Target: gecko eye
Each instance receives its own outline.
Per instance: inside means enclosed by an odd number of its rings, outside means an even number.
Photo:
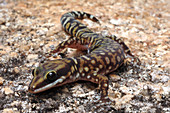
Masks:
[[[51,81],[52,81],[56,80],[56,76],[57,78],[56,73],[55,71],[52,71],[47,74],[47,79]]]
[[[34,68],[32,71],[32,75],[34,76],[35,70]]]

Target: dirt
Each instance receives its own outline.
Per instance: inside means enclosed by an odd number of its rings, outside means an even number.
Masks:
[[[40,0],[35,1],[33,0],[26,1],[18,0],[1,0],[0,3],[0,112],[6,113],[21,112],[68,112],[70,113],[79,112],[83,113],[88,112],[143,112],[166,113],[170,112],[170,41],[170,2],[167,0],[138,0],[134,1],[134,0],[85,0],[77,1],[79,0],[50,0],[46,1]],[[89,82],[81,81],[69,84],[46,91],[39,94],[32,94],[28,92],[28,86],[32,78],[32,71],[42,60],[42,59],[50,49],[69,37],[64,31],[61,26],[60,19],[63,14],[70,11],[84,11],[94,15],[100,20],[101,25],[98,24],[86,19],[80,22],[85,24],[95,32],[105,35],[113,34],[122,38],[134,55],[141,60],[141,66],[136,66],[122,67],[109,75],[109,98],[115,102],[106,107],[101,106],[97,109],[92,109],[95,105],[93,102],[94,98],[100,95],[96,90],[96,85]],[[106,110],[98,111],[102,107]]]

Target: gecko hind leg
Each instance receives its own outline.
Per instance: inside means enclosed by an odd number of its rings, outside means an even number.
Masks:
[[[132,64],[136,65],[136,64],[140,65],[141,64],[140,61],[141,63],[140,59],[133,55],[129,48],[124,42],[121,38],[119,38],[114,35],[109,35],[111,36],[107,35],[106,37],[111,39],[115,41],[120,44],[123,48],[127,58],[126,58],[124,63],[125,65]],[[128,59],[130,58],[134,58],[132,59],[131,60],[131,61]]]

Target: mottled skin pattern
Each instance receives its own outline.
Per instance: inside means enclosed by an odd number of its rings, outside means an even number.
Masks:
[[[104,101],[108,100],[108,78],[106,75],[111,72],[112,72],[122,65],[126,60],[125,59],[125,55],[127,54],[133,57],[134,57],[131,53],[129,49],[124,43],[123,41],[114,36],[109,36],[103,37],[102,35],[95,33],[89,29],[83,24],[81,23],[77,20],[75,19],[79,19],[88,18],[96,22],[100,22],[95,17],[91,15],[84,12],[75,11],[71,11],[73,12],[65,13],[61,18],[61,22],[63,27],[65,31],[71,35],[71,36],[68,40],[64,41],[57,46],[53,51],[52,50],[50,55],[51,55],[55,53],[58,53],[65,48],[75,48],[83,51],[87,51],[87,54],[79,57],[75,57],[59,59],[50,61],[48,61],[33,70],[33,75],[34,77],[31,82],[29,86],[29,92],[34,93],[38,93],[49,89],[53,87],[60,86],[68,83],[73,82],[80,80],[90,81],[94,83],[99,84],[99,88],[101,92],[101,96],[100,100]]]

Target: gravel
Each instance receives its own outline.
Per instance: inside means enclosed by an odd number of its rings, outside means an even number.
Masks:
[[[32,77],[31,73],[32,69],[38,65],[49,50],[60,42],[68,38],[69,36],[62,29],[60,22],[61,15],[69,11],[78,10],[88,12],[98,17],[101,22],[101,25],[87,20],[82,20],[82,22],[95,32],[104,34],[105,35],[115,34],[116,36],[121,37],[135,55],[141,60],[142,64],[139,67],[138,65],[125,67],[124,66],[109,75],[109,98],[116,102],[109,105],[99,107],[104,109],[102,112],[154,112],[158,113],[162,112],[166,113],[170,112],[170,49],[170,38],[169,7],[170,5],[168,0],[157,1],[153,0],[146,1],[146,0],[124,0],[112,0],[108,1],[104,0],[95,1],[91,0],[84,0],[80,1],[70,0],[59,0],[55,1],[51,0],[45,1],[40,0],[38,1],[31,0],[27,1],[17,0],[4,0],[0,2],[0,112],[6,113],[21,112],[67,112],[71,113],[76,112],[88,113],[99,112],[98,109],[92,109],[98,106],[93,103],[99,95],[96,89],[96,85],[89,82],[82,82],[82,81],[61,86],[39,94],[30,94],[27,90]]]

